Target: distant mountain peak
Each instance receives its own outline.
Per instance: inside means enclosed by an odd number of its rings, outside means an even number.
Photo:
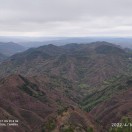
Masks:
[[[22,46],[16,43],[12,42],[5,42],[7,43],[4,42],[0,42],[0,53],[1,53],[7,56],[10,56],[16,53],[21,52],[25,50],[25,47]]]

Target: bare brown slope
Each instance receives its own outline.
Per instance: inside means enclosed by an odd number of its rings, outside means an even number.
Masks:
[[[33,86],[37,88],[38,87],[34,85],[28,81],[27,82],[19,75],[13,75],[1,80],[0,83],[0,99],[1,97],[0,104],[1,111],[0,113],[4,116],[2,117],[1,115],[1,119],[18,119],[20,124],[19,123],[20,127],[16,128],[16,127],[11,128],[14,129],[22,129],[22,131],[26,130],[30,131],[39,127],[40,127],[46,117],[53,112],[52,108],[51,108],[46,104],[34,97],[29,94],[29,90],[27,93],[21,90],[22,87],[33,90]],[[39,89],[36,90],[40,91]],[[35,90],[34,93],[36,92]],[[32,120],[31,118],[32,116]],[[11,129],[10,127],[9,129]]]
[[[95,130],[99,129],[101,130],[103,129],[99,126],[97,124],[88,114],[82,111],[78,108],[77,107],[76,103],[73,98],[71,98],[64,92],[66,88],[72,90],[69,83],[62,79],[59,86],[56,85],[52,77],[52,83],[50,83],[51,79],[51,76],[50,78],[46,76],[42,78],[42,76],[40,77],[32,77],[28,78],[28,79],[20,75],[11,75],[1,80],[0,81],[0,117],[2,120],[9,119],[15,119],[19,120],[19,126],[17,127],[0,127],[0,131],[3,132],[11,132],[9,131],[19,132],[17,131],[24,132],[26,131],[31,132],[41,132],[44,128],[47,132],[51,132],[51,130],[55,130],[57,132],[61,132],[61,127],[63,127],[64,126],[58,124],[63,117],[63,115],[67,122],[66,125],[72,125],[73,129],[79,128],[80,124],[80,118],[83,122],[87,121],[86,122],[85,124],[81,123],[81,129],[82,132],[88,128]],[[51,119],[54,121],[54,128],[49,127]],[[68,116],[64,114],[66,112],[66,113],[71,116]],[[65,122],[61,121],[63,125]],[[76,122],[76,124],[73,123]],[[73,96],[74,98],[74,93]]]
[[[98,132],[105,132],[105,130],[98,124],[93,119],[87,112],[81,111],[81,110],[76,108],[76,110],[74,107],[70,107],[66,109],[64,110],[66,111],[64,111],[56,117],[55,122],[56,122],[56,126],[54,130],[54,132],[63,132],[67,131],[74,132],[91,132],[89,131]]]
[[[96,120],[97,120],[104,126],[108,129],[111,125],[111,123],[116,123],[121,122],[122,117],[126,116],[127,117],[132,118],[132,88],[129,88],[131,89],[125,91],[121,93],[119,93],[114,96],[110,99],[106,101],[101,104],[100,104],[91,111],[92,117],[93,115]]]
[[[0,101],[1,113],[2,115],[4,110],[5,111],[5,115],[0,117],[6,119],[8,118],[19,119],[20,125],[19,129],[22,127],[23,132],[25,130],[31,131],[34,130],[34,131],[41,127],[47,119],[51,116],[56,115],[58,110],[69,105],[76,104],[71,100],[64,94],[63,93],[65,88],[67,84],[62,84],[65,83],[60,81],[60,86],[56,86],[53,80],[49,79],[47,76],[35,77],[28,79],[20,75],[9,75],[11,76],[5,78],[0,81],[0,96],[1,100]],[[7,116],[6,112],[7,113],[9,114]],[[40,80],[38,81],[35,80]],[[26,126],[24,127],[21,126]]]

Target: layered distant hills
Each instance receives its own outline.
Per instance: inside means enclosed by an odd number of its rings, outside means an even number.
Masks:
[[[0,62],[4,61],[4,60],[8,57],[0,53]]]
[[[25,47],[36,47],[44,45],[51,44],[51,43],[55,45],[64,45],[70,43],[78,43],[82,44],[85,43],[89,43],[99,41],[106,41],[110,43],[115,43],[113,44],[119,45],[125,48],[131,48],[132,50],[132,38],[130,37],[46,37],[48,38],[44,37],[45,38],[41,37],[43,38],[39,37],[41,38],[29,38],[24,41],[22,41],[22,38],[19,40],[20,44],[24,46]],[[16,39],[6,38],[6,40],[19,41]]]
[[[20,123],[19,128],[15,127],[11,127],[7,128],[7,132],[14,131],[18,131],[53,132],[103,132],[112,131],[111,123],[120,122],[125,118],[131,121],[132,117],[132,98],[131,94],[132,88],[132,52],[128,49],[124,49],[119,46],[103,41],[99,42],[95,42],[86,44],[79,44],[73,43],[61,46],[56,46],[52,44],[47,45],[36,48],[31,48],[23,52],[15,54],[8,58],[2,63],[0,65],[0,73],[1,77],[0,86],[0,99],[1,97],[0,106],[0,113],[3,118],[7,119],[11,118],[18,119]],[[0,131],[4,131],[3,127]]]
[[[0,42],[0,53],[6,56],[10,56],[16,53],[24,51],[26,49],[24,47],[16,43],[10,42],[6,43],[4,42]]]
[[[6,43],[4,42],[0,42],[0,63],[7,59],[8,57],[20,52],[24,51],[26,48],[16,43],[10,42]]]

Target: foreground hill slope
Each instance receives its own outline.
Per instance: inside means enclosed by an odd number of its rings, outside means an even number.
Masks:
[[[52,86],[48,81],[48,77],[43,78],[43,84],[45,80],[45,85],[43,85],[39,86],[35,80],[36,79],[32,78],[28,79],[20,75],[12,75],[8,77],[1,80],[0,81],[0,115],[2,119],[14,119],[19,120],[19,126],[13,127],[1,127],[0,130],[2,132],[8,132],[12,131],[19,132],[17,131],[23,132],[27,131],[29,132],[33,131],[40,132],[45,130],[49,132],[53,131],[51,130],[56,130],[56,132],[62,131],[64,130],[71,129],[73,130],[78,129],[83,132],[87,132],[87,129],[92,129],[96,131],[94,132],[97,132],[97,128],[98,129],[102,130],[102,128],[86,113],[82,111],[78,108],[77,107],[76,103],[74,102],[69,98],[63,94],[63,90],[65,86],[61,86],[61,89],[57,92],[54,85],[53,89]],[[47,87],[48,83],[51,88]],[[85,124],[82,123],[85,122]]]
[[[108,128],[107,129],[111,127],[112,123],[121,123],[123,118],[127,118],[131,119],[132,122],[132,88],[129,89],[125,91],[121,92],[120,92],[116,94],[110,99],[100,104],[91,111],[91,113],[94,117],[97,120],[104,126],[106,127],[104,128]]]

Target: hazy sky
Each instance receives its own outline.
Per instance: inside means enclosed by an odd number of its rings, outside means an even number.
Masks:
[[[132,0],[0,0],[0,35],[5,36],[3,35],[26,36],[97,36],[132,36]]]

